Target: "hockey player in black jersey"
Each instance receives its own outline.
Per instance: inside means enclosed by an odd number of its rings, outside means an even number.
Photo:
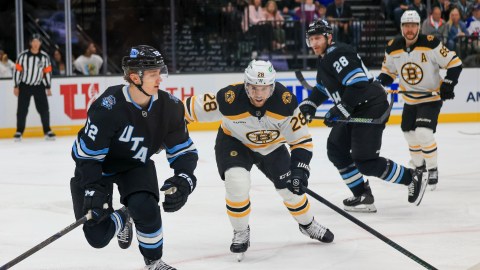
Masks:
[[[390,85],[398,75],[400,89],[406,91],[415,91],[419,94],[404,94],[403,98],[405,102],[402,114],[401,128],[408,144],[411,158],[410,165],[415,168],[428,171],[428,182],[433,191],[438,183],[437,145],[434,135],[443,101],[454,98],[454,88],[458,81],[462,68],[462,62],[455,52],[447,49],[442,42],[432,35],[426,35],[420,34],[420,15],[414,10],[408,10],[403,13],[401,20],[402,37],[388,41],[381,73],[378,78],[383,85]],[[447,69],[445,79],[440,76],[440,68]]]
[[[215,151],[217,166],[221,178],[225,181],[227,213],[234,231],[234,235],[230,249],[234,253],[243,254],[249,246],[250,234],[249,220],[251,208],[249,193],[251,184],[250,171],[255,164],[272,183],[292,216],[298,224],[301,232],[311,238],[328,243],[333,241],[334,235],[331,231],[318,223],[309,209],[310,204],[300,185],[308,186],[309,166],[312,155],[313,144],[305,119],[298,108],[296,97],[281,84],[275,81],[276,72],[270,62],[253,60],[245,70],[244,83],[228,86],[215,93],[208,93],[188,98],[184,102],[187,122],[205,122],[222,121],[216,138]],[[288,144],[291,151],[290,155],[285,144]]]
[[[163,207],[166,212],[173,212],[180,209],[196,186],[196,179],[193,173],[198,160],[197,151],[187,131],[184,119],[184,108],[182,102],[167,92],[159,90],[160,83],[167,72],[167,68],[160,53],[151,46],[141,45],[130,48],[129,54],[122,59],[125,80],[130,84],[110,86],[89,108],[86,124],[79,132],[72,149],[72,156],[76,163],[75,173],[70,182],[75,216],[78,220],[88,212],[93,216],[83,227],[85,236],[90,245],[96,248],[104,248],[116,234],[121,248],[129,248],[132,238],[132,218],[135,225],[140,251],[144,258],[147,270],[176,269],[162,262],[163,236],[159,200],[159,188],[154,162],[150,159],[152,155],[164,150],[170,166],[174,171],[174,175],[166,180],[160,190],[167,191]],[[125,207],[115,211],[112,208],[113,182],[118,186],[120,201]]]
[[[328,158],[338,170],[344,182],[354,195],[344,200],[345,210],[350,211],[375,212],[374,199],[367,180],[365,182],[363,175],[374,176],[389,182],[408,186],[408,201],[419,206],[425,190],[426,182],[421,172],[406,168],[388,159],[379,156],[385,124],[377,124],[347,123],[351,117],[372,118],[379,118],[389,107],[385,90],[379,83],[374,81],[373,77],[364,65],[361,59],[351,46],[340,44],[332,43],[332,28],[325,20],[318,20],[309,25],[306,35],[307,43],[319,57],[318,62],[317,83],[309,97],[300,104],[300,109],[307,119],[311,118],[316,112],[316,108],[331,96],[335,105],[326,113],[324,122],[327,126],[332,127],[327,143],[327,150]]]

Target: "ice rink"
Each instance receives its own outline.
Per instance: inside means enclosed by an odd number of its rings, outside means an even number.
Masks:
[[[162,213],[164,233],[164,261],[181,270],[220,269],[247,269],[251,270],[310,269],[424,269],[420,265],[311,197],[311,208],[318,221],[331,229],[335,236],[333,244],[325,244],[311,240],[300,233],[297,225],[286,209],[272,185],[255,167],[252,171],[251,212],[251,246],[241,264],[229,250],[233,231],[226,215],[223,184],[217,173],[213,148],[216,131],[190,133],[198,149],[200,158],[196,172],[198,183],[186,206],[176,213]],[[353,214],[359,219],[422,259],[439,269],[480,269],[480,135],[465,135],[460,132],[480,133],[480,123],[466,124],[440,124],[436,136],[439,147],[439,184],[436,191],[427,190],[420,206],[416,207],[407,202],[407,186],[384,183],[377,179],[370,179],[378,210],[377,214]],[[69,154],[74,137],[59,137],[55,142],[26,138],[20,143],[14,143],[12,138],[0,140],[0,266],[74,222],[69,183],[75,165]],[[120,250],[114,238],[106,248],[98,250],[88,246],[81,229],[78,228],[16,265],[12,269],[143,269],[143,259],[138,250],[136,237],[130,249]],[[315,146],[309,188],[341,208],[342,200],[351,195],[326,155],[325,146],[329,128],[311,128]],[[381,155],[406,165],[409,158],[407,145],[398,125],[386,127]],[[159,179],[163,180],[171,176],[172,172],[163,153],[153,156],[157,166]],[[118,199],[118,194],[114,194],[114,201]]]

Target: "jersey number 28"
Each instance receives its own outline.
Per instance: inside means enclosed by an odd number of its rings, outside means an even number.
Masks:
[[[343,68],[347,66],[348,66],[349,63],[345,56],[343,56],[338,59],[338,60],[333,63],[334,68],[336,69],[337,73],[340,73]]]

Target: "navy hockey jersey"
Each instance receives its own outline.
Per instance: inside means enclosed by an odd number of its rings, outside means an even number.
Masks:
[[[81,183],[85,185],[96,182],[101,179],[102,175],[110,175],[128,170],[145,164],[153,154],[165,149],[168,161],[176,173],[184,172],[192,174],[196,166],[198,157],[196,148],[189,136],[184,119],[184,110],[182,102],[168,93],[160,90],[157,94],[152,96],[148,108],[142,108],[132,100],[128,92],[129,86],[123,85],[116,85],[108,88],[89,108],[87,121],[85,125],[79,132],[72,149],[72,156],[82,177]]]

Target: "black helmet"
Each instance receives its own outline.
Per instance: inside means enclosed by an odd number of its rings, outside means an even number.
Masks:
[[[168,70],[163,58],[160,52],[151,46],[145,45],[132,46],[128,52],[128,56],[124,56],[122,59],[122,68],[126,75],[130,71],[140,71],[154,69],[161,69],[161,76],[168,75]]]
[[[33,41],[35,39],[39,40],[40,42],[42,41],[41,36],[41,35],[37,33],[34,33],[30,36],[29,41],[29,42]]]
[[[307,30],[306,32],[306,36],[307,40],[310,36],[314,35],[321,34],[326,36],[333,33],[333,28],[329,25],[327,21],[323,20],[316,20],[309,25]]]

